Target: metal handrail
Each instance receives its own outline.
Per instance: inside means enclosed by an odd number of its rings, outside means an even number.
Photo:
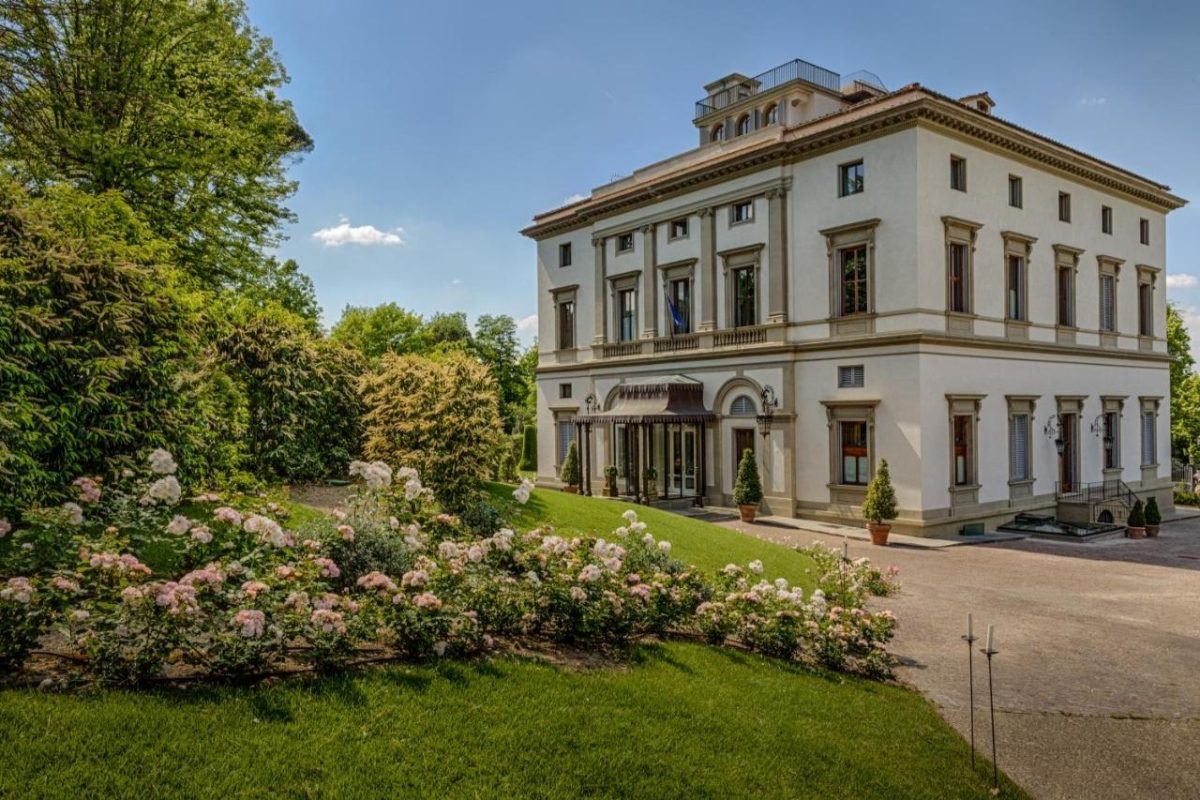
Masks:
[[[751,82],[757,82],[757,87],[750,90],[750,94],[761,93],[793,80],[802,80],[836,92],[840,92],[841,79],[839,74],[800,59],[794,59],[754,77]],[[747,86],[742,84],[737,86],[726,88],[697,102],[695,110],[696,119],[735,104],[747,96],[744,92]]]
[[[1059,499],[1074,500],[1090,503],[1096,503],[1111,500],[1119,500],[1130,508],[1136,500],[1136,495],[1130,487],[1120,478],[1088,483],[1071,483],[1055,482],[1056,495]]]

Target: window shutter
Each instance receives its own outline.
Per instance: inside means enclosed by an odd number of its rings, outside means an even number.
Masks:
[[[1114,280],[1112,276],[1104,274],[1101,278],[1101,328],[1105,331],[1113,331],[1115,327],[1114,300]]]
[[[573,420],[568,420],[558,422],[558,464],[563,464],[569,445],[575,440],[575,428]]]
[[[1011,416],[1010,423],[1010,473],[1013,480],[1025,480],[1029,477],[1027,473],[1028,457],[1028,416],[1023,414]]]
[[[865,369],[863,365],[852,365],[838,367],[838,388],[863,388],[865,381]]]
[[[1153,411],[1144,411],[1142,417],[1143,426],[1142,435],[1142,465],[1150,465],[1155,463],[1155,416]]]
[[[752,130],[757,130],[760,126],[760,113],[759,109],[754,109],[752,116]]]

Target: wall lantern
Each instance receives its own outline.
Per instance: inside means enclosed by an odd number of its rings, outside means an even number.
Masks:
[[[1062,422],[1059,414],[1054,414],[1049,417],[1044,428],[1044,434],[1053,441],[1057,452],[1060,457],[1064,455],[1066,443],[1063,435]]]
[[[1113,431],[1108,427],[1105,413],[1102,413],[1096,417],[1091,426],[1091,430],[1093,434],[1101,438],[1105,451],[1110,453],[1113,449],[1115,444]]]
[[[589,394],[585,400],[585,407],[587,415],[590,416],[594,414],[597,410],[598,402],[594,394]]]
[[[775,411],[780,404],[771,385],[767,385],[761,390],[760,397],[762,412],[756,418],[760,434],[765,438],[769,435]]]

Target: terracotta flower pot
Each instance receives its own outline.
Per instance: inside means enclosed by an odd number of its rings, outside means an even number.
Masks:
[[[1146,527],[1127,527],[1126,532],[1126,537],[1134,539],[1141,539],[1146,537]]]
[[[887,546],[889,534],[892,526],[887,523],[868,523],[867,526],[871,539],[873,545]]]
[[[573,485],[563,486],[563,491],[567,493],[574,494],[579,494],[579,487]]]
[[[758,508],[757,504],[741,504],[738,506],[740,518],[742,522],[751,523],[755,521]]]
[[[1159,533],[1160,526],[1156,524],[1155,525],[1147,524],[1145,527],[1145,532],[1147,537],[1152,538],[1158,537]]]

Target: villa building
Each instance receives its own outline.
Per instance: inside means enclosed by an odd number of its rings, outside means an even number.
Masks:
[[[1165,214],[1186,202],[1164,186],[1001,119],[986,91],[956,100],[913,83],[890,93],[867,74],[847,78],[797,59],[752,79],[736,73],[708,85],[694,112],[699,146],[593,190],[589,197],[537,216],[523,233],[537,241],[539,335],[538,400],[538,480],[553,485],[568,444],[577,439],[585,464],[585,491],[602,492],[606,467],[617,467],[619,493],[645,500],[685,499],[729,506],[740,452],[756,452],[769,513],[857,523],[867,483],[881,458],[888,460],[900,507],[897,530],[921,534],[953,533],[966,525],[1003,523],[1021,512],[1121,521],[1133,497],[1155,494],[1165,508],[1171,504],[1168,361],[1165,336]]]

